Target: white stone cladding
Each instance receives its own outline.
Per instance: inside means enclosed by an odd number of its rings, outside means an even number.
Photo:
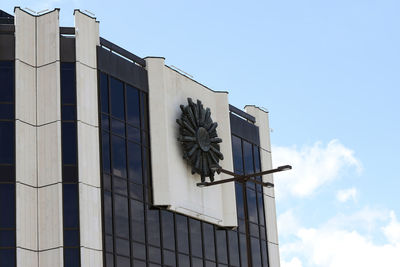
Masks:
[[[229,113],[228,94],[224,92],[215,92],[170,68],[165,66],[163,58],[146,58],[149,84],[149,104],[152,171],[153,187],[153,199],[155,205],[166,206],[170,209],[179,213],[222,226],[233,227],[237,226],[236,204],[234,183],[230,183],[202,188],[196,186],[200,181],[200,175],[191,175],[191,168],[182,157],[182,153],[178,140],[178,126],[176,121],[180,116],[181,111],[179,107],[182,104],[187,105],[187,98],[191,97],[194,101],[201,100],[205,108],[210,107],[212,120],[218,123],[217,133],[223,141],[220,145],[225,159],[219,162],[225,170],[233,170],[231,135]],[[228,178],[227,174],[216,175],[215,180]]]
[[[274,267],[280,267],[279,245],[276,214],[276,210],[274,188],[263,187],[264,197],[264,207],[266,223],[268,244],[269,266]],[[258,107],[251,105],[245,106],[245,111],[256,118],[256,122],[255,125],[259,127],[260,141],[260,157],[262,170],[267,170],[272,169],[272,162],[270,138],[269,115],[266,111]],[[263,181],[273,183],[273,174],[263,175]]]
[[[63,261],[62,164],[61,160],[60,45],[59,9],[41,15],[35,16],[17,7],[15,11],[15,34],[16,48],[15,57],[16,153],[16,189],[17,267],[63,267]],[[76,73],[78,152],[80,212],[81,265],[87,267],[99,267],[103,266],[102,243],[100,171],[99,146],[96,47],[99,43],[98,21],[75,9],[76,45]]]

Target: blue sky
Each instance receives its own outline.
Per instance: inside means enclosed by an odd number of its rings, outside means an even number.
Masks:
[[[94,13],[100,22],[101,35],[140,56],[165,56],[167,64],[174,65],[192,75],[195,79],[216,90],[229,90],[230,102],[237,107],[253,104],[269,109],[274,164],[291,164],[295,167],[291,172],[275,175],[282,267],[317,266],[386,266],[400,266],[400,203],[399,199],[400,177],[397,167],[400,161],[400,107],[398,103],[400,98],[400,2],[396,0],[347,0],[325,1],[321,0],[247,1],[177,1],[173,0],[121,1],[39,0],[35,1],[5,1],[0,5],[3,10],[12,12],[14,6],[28,7],[38,11],[48,8],[60,7],[62,26],[73,26],[73,8],[87,9]]]

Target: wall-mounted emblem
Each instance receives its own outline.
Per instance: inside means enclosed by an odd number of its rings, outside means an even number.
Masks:
[[[203,105],[199,99],[195,104],[191,98],[187,98],[188,104],[187,106],[181,105],[180,107],[182,111],[181,118],[176,120],[179,125],[179,136],[178,140],[181,144],[183,149],[183,158],[188,161],[192,168],[192,174],[198,173],[201,177],[201,182],[205,184],[205,177],[209,177],[212,183],[214,180],[214,174],[220,170],[219,160],[223,160],[223,155],[220,151],[219,143],[221,143],[222,139],[218,137],[216,129],[218,124],[211,119],[211,112],[209,108],[204,109]]]

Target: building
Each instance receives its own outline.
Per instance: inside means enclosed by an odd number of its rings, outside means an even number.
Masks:
[[[215,174],[215,182],[232,176],[225,173],[218,174],[221,168],[238,174],[249,174],[272,169],[268,120],[268,113],[254,106],[246,106],[244,111],[229,105],[227,92],[214,91],[163,63],[165,58],[149,57],[143,59],[100,37],[99,24],[96,19],[78,10],[74,11],[75,27],[59,27],[59,9],[36,16],[16,6],[13,17],[0,10],[0,267],[78,267],[175,266],[279,266],[279,254],[276,221],[274,190],[252,182],[234,182],[208,186]],[[254,178],[258,181],[273,182],[272,174]]]

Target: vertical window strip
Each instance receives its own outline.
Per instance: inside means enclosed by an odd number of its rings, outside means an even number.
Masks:
[[[65,267],[80,267],[80,234],[79,211],[79,191],[78,168],[78,154],[77,131],[77,120],[76,116],[77,112],[76,87],[76,68],[75,63],[71,63],[61,62],[61,124],[62,146],[62,174],[63,210],[64,264]]]
[[[16,266],[16,189],[15,166],[15,78],[15,65],[13,61],[0,61],[0,146],[0,215],[0,265],[9,266]]]

